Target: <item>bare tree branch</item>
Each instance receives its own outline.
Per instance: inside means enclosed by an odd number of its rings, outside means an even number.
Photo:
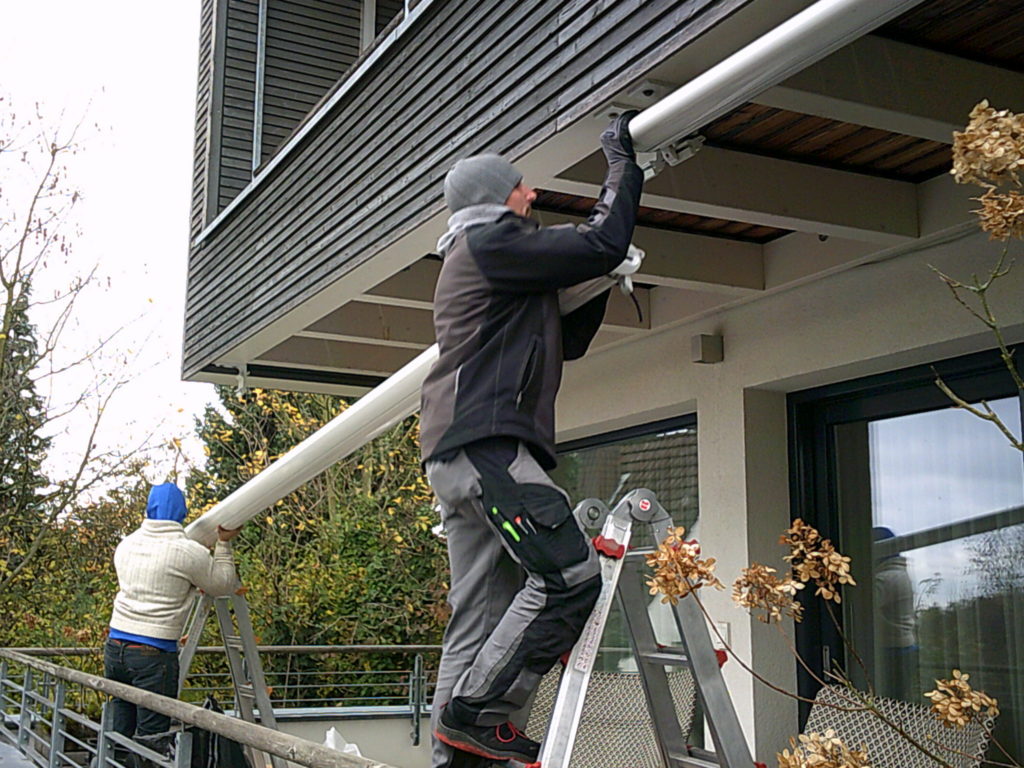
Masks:
[[[1009,274],[1014,264],[1013,260],[1007,261],[1007,249],[1004,248],[997,262],[983,281],[973,273],[969,283],[962,282],[942,272],[934,266],[930,267],[946,285],[955,301],[992,332],[996,340],[1002,361],[1009,372],[1019,392],[1024,392],[1024,376],[1018,368],[1012,350],[1008,347],[997,319],[989,301],[988,292],[999,279]],[[1024,440],[1018,438],[984,400],[978,405],[972,405],[954,392],[936,371],[936,385],[953,403],[956,407],[966,411],[978,418],[994,424],[1015,449],[1024,451]],[[978,307],[968,301],[969,295],[976,298]]]
[[[0,115],[0,159],[4,164],[4,193],[24,179],[24,202],[1,196],[0,239],[0,382],[4,387],[0,403],[0,440],[18,433],[25,445],[5,445],[6,462],[0,490],[0,522],[5,533],[0,552],[0,595],[28,571],[56,526],[76,511],[88,494],[99,492],[138,463],[154,436],[146,435],[137,446],[122,450],[102,448],[96,439],[111,402],[130,379],[123,372],[132,368],[126,362],[115,370],[106,355],[125,327],[103,333],[94,343],[72,350],[67,338],[78,322],[79,298],[97,282],[97,266],[83,270],[70,259],[78,233],[71,216],[81,196],[69,179],[68,160],[76,151],[81,120],[70,129],[38,130],[44,119],[20,120],[12,113]],[[65,449],[70,439],[74,447],[57,455],[71,466],[59,470],[57,479],[47,478],[42,461],[53,459],[50,442],[57,437]],[[35,299],[35,293],[68,266],[66,283]],[[73,387],[65,374],[90,365]]]

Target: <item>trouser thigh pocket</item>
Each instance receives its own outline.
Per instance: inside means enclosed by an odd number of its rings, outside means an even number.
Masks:
[[[526,569],[539,574],[554,573],[583,561],[588,557],[587,541],[573,519],[572,511],[564,497],[556,488],[538,484],[522,484],[508,490],[507,495],[490,503],[485,499],[488,516]]]

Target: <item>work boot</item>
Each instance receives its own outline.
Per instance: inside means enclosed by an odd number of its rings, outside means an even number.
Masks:
[[[456,721],[449,708],[445,707],[441,713],[436,731],[439,740],[458,750],[475,754],[496,761],[514,760],[527,764],[536,763],[540,748],[540,744],[527,738],[512,723],[507,721],[496,726],[479,726],[466,724]]]

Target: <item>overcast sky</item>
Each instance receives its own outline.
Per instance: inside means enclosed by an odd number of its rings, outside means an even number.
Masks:
[[[111,329],[129,326],[116,343],[136,377],[107,414],[103,440],[127,446],[154,428],[162,438],[190,433],[193,417],[213,395],[211,386],[180,382],[180,357],[186,265],[199,10],[199,0],[147,3],[120,0],[32,0],[0,0],[3,10],[0,28],[0,92],[23,106],[38,102],[52,121],[71,125],[84,115],[86,123],[81,135],[83,152],[71,168],[74,181],[85,196],[76,216],[83,232],[75,247],[75,260],[84,269],[96,262],[109,288],[87,294],[81,324],[72,341],[83,346]]]

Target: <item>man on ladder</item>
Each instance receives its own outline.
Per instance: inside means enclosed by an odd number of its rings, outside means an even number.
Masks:
[[[601,195],[585,224],[540,228],[528,218],[536,195],[512,165],[496,155],[480,155],[459,161],[445,179],[445,200],[453,215],[437,247],[444,260],[436,288],[434,318],[440,356],[423,384],[421,416],[422,454],[429,481],[440,500],[451,565],[451,618],[445,634],[435,698],[433,768],[469,768],[512,759],[528,764],[536,761],[540,745],[523,735],[509,719],[525,706],[542,676],[574,646],[602,588],[597,554],[574,520],[568,497],[545,473],[554,467],[554,405],[564,361],[582,357],[603,320],[608,291],[560,317],[559,291],[602,276],[627,277],[640,267],[640,256],[630,246],[643,179],[627,128],[633,112],[616,118],[600,138],[609,167]]]
[[[207,548],[186,536],[182,524],[187,514],[184,496],[173,482],[153,486],[149,495],[145,519],[140,527],[117,545],[113,558],[120,588],[114,600],[109,635],[104,648],[105,677],[169,697],[178,696],[179,672],[178,643],[193,604],[193,597],[197,588],[213,596],[231,595],[239,586],[232,557],[231,541],[240,531],[218,528],[218,539],[212,556]],[[166,733],[170,727],[170,718],[119,699],[113,699],[113,730],[130,738]]]

